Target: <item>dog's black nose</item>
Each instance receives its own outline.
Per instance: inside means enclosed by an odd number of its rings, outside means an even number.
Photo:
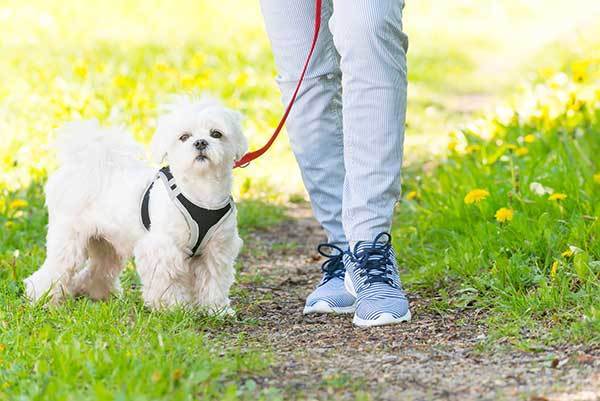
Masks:
[[[202,139],[200,140],[196,140],[194,143],[194,147],[199,150],[203,150],[207,148],[208,144],[208,143],[206,140]]]

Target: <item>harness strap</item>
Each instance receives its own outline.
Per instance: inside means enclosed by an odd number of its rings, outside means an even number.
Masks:
[[[150,192],[154,184],[154,181],[152,181],[146,190],[142,199],[141,210],[141,217],[142,223],[149,232],[151,223],[149,214],[149,210]]]
[[[242,158],[234,163],[234,168],[241,167],[246,167],[252,161],[264,154],[272,145],[281,131],[291,111],[308,68],[318,40],[321,23],[322,0],[315,0],[315,16],[313,37],[310,49],[296,87],[294,92],[278,125],[266,144],[254,151],[246,153]]]
[[[190,238],[188,243],[188,247],[184,248],[185,252],[191,256],[196,256],[199,252],[225,219],[236,209],[233,200],[230,198],[225,206],[217,209],[211,209],[198,206],[187,198],[178,187],[176,182],[168,166],[159,169],[157,176],[163,183],[172,201],[182,214],[187,224],[190,231]],[[152,189],[154,182],[152,182],[146,190],[142,199],[141,208],[141,219],[144,226],[147,230],[150,230],[151,224],[149,213],[150,190]]]

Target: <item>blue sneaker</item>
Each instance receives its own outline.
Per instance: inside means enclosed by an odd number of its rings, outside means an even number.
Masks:
[[[355,313],[353,323],[358,326],[366,327],[392,324],[411,320],[408,300],[402,288],[397,269],[394,251],[391,245],[391,236],[387,233],[383,232],[378,234],[373,242],[367,241],[361,241],[356,244],[353,250],[344,255],[344,263],[346,267],[345,284],[347,291],[357,297]]]
[[[342,259],[344,254],[343,250],[333,244],[320,244],[317,251],[327,259],[322,266],[323,277],[318,286],[307,298],[303,313],[305,314],[316,313],[353,313],[355,309],[355,297],[346,291],[344,283],[345,271],[345,267]],[[329,248],[330,252],[324,250]]]

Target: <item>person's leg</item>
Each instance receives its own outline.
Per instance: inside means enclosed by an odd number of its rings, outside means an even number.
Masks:
[[[347,238],[351,242],[373,239],[378,233],[390,230],[393,208],[400,194],[400,176],[402,160],[406,104],[407,81],[406,66],[407,37],[402,31],[402,0],[357,0],[350,2],[342,0],[334,0],[334,13],[330,23],[334,38],[335,45],[341,56],[343,99],[344,153],[346,172],[343,200],[343,222]]]
[[[401,0],[355,0],[351,2],[343,0],[333,0],[334,10],[330,25],[336,47],[341,57],[340,68],[342,72],[345,178],[343,200],[343,222],[346,236],[352,247],[352,254],[345,257],[347,270],[346,279],[349,291],[357,295],[355,323],[366,326],[398,322],[410,318],[407,301],[398,278],[395,257],[389,241],[389,235],[378,235],[390,231],[394,207],[400,193],[407,83],[406,56],[408,41],[402,30],[402,10],[405,3]]]
[[[309,194],[314,214],[326,232],[329,242],[345,249],[347,244],[342,224],[342,198],[345,173],[343,155],[342,113],[341,104],[341,74],[339,68],[339,59],[327,23],[332,13],[332,0],[323,0],[320,35],[304,81],[286,125],[293,151],[301,170],[303,180]],[[314,0],[283,1],[279,0],[261,0],[261,6],[267,30],[272,46],[278,73],[277,81],[281,90],[283,102],[287,104],[292,95],[309,51],[313,34],[315,6]],[[317,290],[308,297],[305,312],[351,312],[354,298],[343,289],[343,265],[340,258],[334,258],[333,262],[324,266],[325,274]]]

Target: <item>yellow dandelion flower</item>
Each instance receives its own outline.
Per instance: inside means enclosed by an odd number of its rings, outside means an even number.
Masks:
[[[508,150],[513,151],[518,149],[518,146],[513,144],[507,144],[506,146]]]
[[[177,381],[181,379],[183,375],[183,371],[180,369],[178,368],[174,370],[172,374],[172,377],[174,381]]]
[[[589,76],[588,71],[588,67],[589,63],[586,61],[578,61],[572,64],[572,68],[573,80],[576,82],[581,83],[585,82],[588,78]]]
[[[478,203],[487,198],[490,194],[487,190],[481,189],[474,189],[467,194],[464,199],[464,204],[469,204]]]
[[[205,56],[201,53],[196,53],[191,59],[191,66],[194,68],[198,68],[202,67],[205,63]]]
[[[6,348],[6,346],[4,344],[0,343],[0,352],[3,352]]]
[[[151,376],[151,380],[154,382],[158,382],[162,377],[162,375],[159,371],[155,371]]]
[[[473,145],[468,145],[465,150],[468,154],[474,153],[480,151],[481,147],[479,145],[475,144]]]
[[[406,198],[408,200],[413,200],[418,198],[418,194],[417,191],[411,191],[407,193]]]
[[[529,153],[529,149],[525,147],[520,147],[515,150],[515,154],[518,156],[523,156],[528,154]]]
[[[532,143],[535,142],[536,138],[536,136],[532,134],[528,134],[523,137],[524,142],[528,143]]]
[[[559,266],[559,262],[556,260],[555,260],[552,265],[550,273],[551,278],[553,278],[555,277]]]
[[[568,76],[564,73],[560,72],[558,73],[552,77],[548,84],[549,85],[551,89],[558,89],[568,84],[569,80]]]
[[[600,172],[597,173],[593,175],[593,179],[595,183],[600,184]]]
[[[194,75],[188,74],[186,74],[181,78],[181,82],[184,87],[190,87],[195,85],[195,79]]]
[[[564,258],[569,258],[576,254],[581,253],[584,251],[582,249],[572,245],[569,245],[567,249],[563,252],[562,251],[561,256],[566,257]]]
[[[548,200],[553,201],[559,201],[563,200],[567,198],[567,195],[563,193],[554,193],[549,196]]]
[[[164,62],[157,62],[155,65],[155,69],[160,72],[168,72],[171,70],[171,66],[168,64]]]
[[[547,80],[551,78],[555,73],[555,71],[553,68],[549,67],[543,67],[538,69],[538,74],[542,79]]]
[[[246,86],[247,83],[249,79],[249,75],[247,73],[243,72],[242,72],[238,74],[234,81],[234,85],[240,87]]]
[[[572,257],[574,255],[574,251],[570,248],[568,248],[568,249],[561,253],[561,257],[562,256],[566,258]]]
[[[28,206],[28,202],[24,200],[20,199],[15,199],[17,200],[13,200],[9,205],[9,209],[17,209],[24,208]]]
[[[567,115],[572,114],[577,111],[578,111],[583,107],[585,103],[582,99],[578,98],[578,94],[574,91],[569,93],[569,98],[566,104],[566,105],[569,110],[574,112],[569,114]]]
[[[503,208],[498,209],[495,214],[495,217],[497,221],[502,223],[505,222],[512,221],[512,220],[514,216],[514,210],[512,209],[503,207]]]
[[[121,88],[125,88],[134,86],[135,82],[132,78],[122,74],[116,76],[113,80],[114,85]]]
[[[452,152],[456,151],[456,150],[458,146],[458,141],[454,140],[450,140],[452,141],[449,141],[447,146],[448,150]]]
[[[80,59],[74,63],[73,67],[73,71],[75,75],[81,78],[85,78],[86,77],[88,72],[88,68],[84,60]]]

